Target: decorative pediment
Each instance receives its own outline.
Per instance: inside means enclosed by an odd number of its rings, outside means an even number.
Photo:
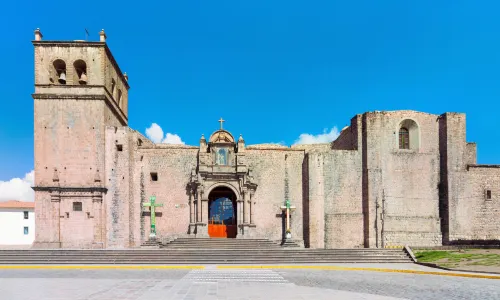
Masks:
[[[210,136],[209,142],[212,143],[234,143],[234,137],[228,131],[221,129],[216,131]]]

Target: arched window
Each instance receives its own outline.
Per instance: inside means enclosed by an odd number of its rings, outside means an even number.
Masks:
[[[216,157],[217,165],[227,165],[227,149],[223,148],[217,150],[217,155]]]
[[[75,84],[77,82],[82,85],[88,84],[87,83],[88,79],[87,75],[87,71],[86,64],[83,60],[78,60],[74,62],[75,74],[78,77],[74,79]]]
[[[53,78],[51,78],[52,83],[53,82],[57,82],[60,84],[66,84],[66,65],[64,61],[60,59],[58,59],[53,62],[53,72],[55,79]]]
[[[410,149],[410,142],[409,135],[409,131],[407,128],[403,127],[401,127],[399,131],[399,148],[402,149]]]
[[[418,124],[414,120],[410,119],[406,119],[399,123],[399,127],[398,128],[399,132],[398,137],[398,149],[417,150],[420,148],[420,132]]]

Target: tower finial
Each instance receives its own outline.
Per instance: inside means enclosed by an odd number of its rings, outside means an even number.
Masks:
[[[100,38],[100,42],[106,42],[106,39],[107,37],[104,31],[104,29],[103,29],[99,32]]]
[[[35,41],[41,41],[43,36],[39,28],[37,28],[34,33],[35,33]]]

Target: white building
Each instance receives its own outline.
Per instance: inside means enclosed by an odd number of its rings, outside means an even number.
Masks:
[[[33,243],[35,236],[35,227],[34,202],[13,201],[0,202],[0,245],[29,245]]]

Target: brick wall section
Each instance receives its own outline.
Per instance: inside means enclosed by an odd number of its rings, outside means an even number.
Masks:
[[[358,130],[361,125],[360,121],[361,119],[361,115],[357,115],[351,119],[351,124],[347,127],[342,130],[339,136],[336,140],[332,142],[331,147],[332,149],[343,150],[357,150],[359,145],[357,144],[361,137]]]
[[[352,150],[334,150],[329,153],[324,153],[324,190],[325,202],[324,206],[325,222],[325,248],[356,248],[363,247],[364,242],[363,237],[363,219],[362,196],[362,172],[361,155],[360,151]]]
[[[454,217],[460,231],[452,227],[451,232],[450,241],[467,240],[500,240],[500,166],[470,166],[465,178],[467,183],[462,195],[456,199],[457,203],[456,206],[460,208]],[[491,190],[491,200],[486,200],[486,191]]]
[[[257,237],[262,238],[268,238],[274,240],[281,240],[285,230],[282,223],[282,218],[275,216],[281,213],[281,206],[285,204],[285,165],[287,165],[289,179],[289,196],[291,204],[297,208],[291,215],[291,221],[290,225],[294,239],[303,240],[302,176],[302,166],[304,158],[304,151],[287,148],[265,149],[256,149],[249,145],[245,150],[248,166],[253,172],[255,183],[258,184],[254,197],[256,204],[254,205],[255,213],[254,213]]]
[[[138,149],[139,154],[142,158],[142,161],[136,161],[136,166],[134,170],[134,177],[139,179],[143,178],[140,187],[142,196],[138,199],[134,199],[134,207],[139,211],[149,211],[149,209],[141,207],[143,202],[149,202],[150,196],[155,195],[157,203],[162,203],[163,207],[157,208],[157,212],[162,214],[156,218],[157,226],[157,235],[159,239],[164,239],[176,237],[187,237],[187,233],[189,228],[189,195],[187,186],[190,181],[191,171],[196,167],[197,161],[198,147],[178,145],[159,145],[151,146],[147,145]],[[142,224],[138,224],[140,220],[135,220],[134,228],[135,231],[134,236],[141,236],[141,241],[147,240],[149,236],[150,220],[149,216],[142,217]],[[158,181],[152,181],[151,176],[151,172],[156,172],[158,176]],[[136,237],[135,243],[139,241]]]
[[[498,222],[500,215],[499,195],[500,177],[500,166],[476,165],[476,144],[466,142],[466,123],[465,114],[447,113],[442,115],[440,124],[441,154],[442,158],[446,160],[442,167],[443,173],[447,174],[442,180],[442,198],[443,222],[447,225],[443,227],[444,243],[464,243],[468,241],[480,242],[482,240],[500,240],[500,226]],[[485,193],[488,189],[492,192],[492,199],[487,201]]]
[[[476,164],[477,162],[477,144],[475,143],[466,143],[466,159],[465,163],[468,165]]]
[[[377,238],[383,238],[383,245],[433,245],[441,243],[439,212],[439,194],[438,185],[440,181],[439,142],[439,124],[437,115],[408,111],[399,111],[395,112],[382,112],[366,113],[364,124],[366,128],[366,147],[367,161],[364,167],[368,177],[368,197],[365,199],[369,214],[368,229],[369,234],[367,242],[370,247],[381,243]],[[418,124],[420,146],[414,150],[399,149],[398,139],[400,122],[409,118]],[[371,224],[379,224],[374,222],[377,218],[384,219],[377,228],[373,228]]]

